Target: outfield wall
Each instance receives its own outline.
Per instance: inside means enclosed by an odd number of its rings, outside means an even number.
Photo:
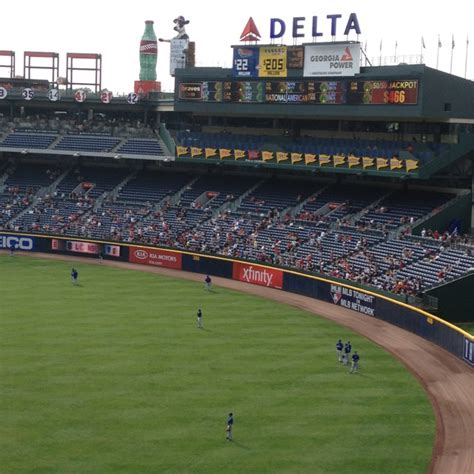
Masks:
[[[0,249],[9,249],[13,243],[20,251],[42,252],[130,262],[222,277],[299,294],[347,308],[357,312],[363,317],[372,317],[386,321],[418,335],[442,347],[474,367],[474,337],[450,323],[432,314],[392,298],[326,278],[306,274],[296,271],[283,269],[222,257],[168,249],[110,242],[81,240],[65,237],[0,232]]]

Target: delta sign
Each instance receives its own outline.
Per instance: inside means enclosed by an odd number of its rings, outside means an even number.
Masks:
[[[324,34],[320,29],[323,21],[319,22],[317,16],[313,16],[308,22],[306,17],[294,17],[288,25],[282,18],[270,18],[270,38],[275,39],[282,38],[285,34],[287,30],[291,28],[291,32],[292,38],[303,38],[305,35],[304,30],[311,30],[311,37],[315,39],[323,36]],[[348,36],[352,30],[359,36],[361,31],[358,19],[356,13],[350,13],[344,26],[343,35]],[[338,28],[338,20],[342,18],[342,14],[328,14],[325,23],[330,30],[330,36],[333,37],[337,36]]]

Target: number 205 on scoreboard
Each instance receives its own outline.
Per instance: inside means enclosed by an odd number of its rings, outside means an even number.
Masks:
[[[287,77],[287,50],[286,46],[261,46],[259,54],[259,77]]]

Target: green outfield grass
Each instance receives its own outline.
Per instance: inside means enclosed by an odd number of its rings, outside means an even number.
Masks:
[[[435,431],[434,415],[430,404],[418,381],[395,359],[376,345],[322,318],[284,305],[220,288],[208,293],[200,283],[93,265],[79,264],[80,286],[74,287],[70,281],[70,263],[0,255],[0,473],[228,473],[232,474],[317,473],[426,473],[431,455]],[[353,376],[336,361],[335,344],[338,338],[349,339],[361,355],[361,372]],[[225,418],[230,411],[235,413],[234,443],[225,442]],[[203,309],[205,330],[196,329],[195,314],[199,306]]]

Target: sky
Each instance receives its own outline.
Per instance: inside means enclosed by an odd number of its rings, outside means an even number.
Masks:
[[[12,50],[16,52],[16,75],[23,75],[23,51],[49,51],[60,53],[60,76],[66,76],[66,52],[102,53],[103,67],[102,87],[119,94],[131,92],[139,74],[139,43],[144,30],[145,20],[153,20],[156,36],[168,39],[175,36],[173,19],[182,14],[190,22],[186,28],[190,39],[196,43],[196,65],[231,67],[232,61],[231,45],[237,44],[248,18],[252,16],[262,36],[262,44],[269,43],[270,18],[281,18],[287,24],[287,32],[283,38],[283,44],[293,44],[291,25],[293,17],[307,17],[304,26],[305,37],[298,42],[311,42],[311,20],[316,14],[320,31],[325,35],[319,41],[331,41],[329,14],[341,14],[342,18],[338,21],[336,39],[342,41],[344,27],[351,12],[356,12],[362,32],[358,39],[367,46],[367,54],[378,66],[381,40],[383,62],[394,56],[396,42],[399,61],[409,62],[422,53],[425,65],[436,67],[438,34],[442,44],[439,54],[439,69],[449,72],[451,55],[453,51],[453,74],[465,77],[466,37],[470,38],[467,78],[474,81],[474,29],[472,0],[426,1],[421,0],[384,2],[372,0],[333,0],[327,4],[302,0],[294,3],[280,0],[260,2],[253,0],[224,1],[212,0],[166,2],[143,0],[112,2],[85,0],[79,2],[22,0],[20,10],[5,8],[0,30],[0,50]],[[162,84],[162,90],[169,91],[174,89],[174,80],[169,74],[169,43],[158,43],[158,79]],[[46,72],[34,70],[35,78],[46,78]],[[7,75],[7,70],[0,67],[0,77]],[[349,40],[357,40],[355,34],[351,34]],[[452,51],[452,36],[456,45]],[[0,64],[5,64],[5,58],[0,58]],[[422,36],[426,47],[422,49]]]

